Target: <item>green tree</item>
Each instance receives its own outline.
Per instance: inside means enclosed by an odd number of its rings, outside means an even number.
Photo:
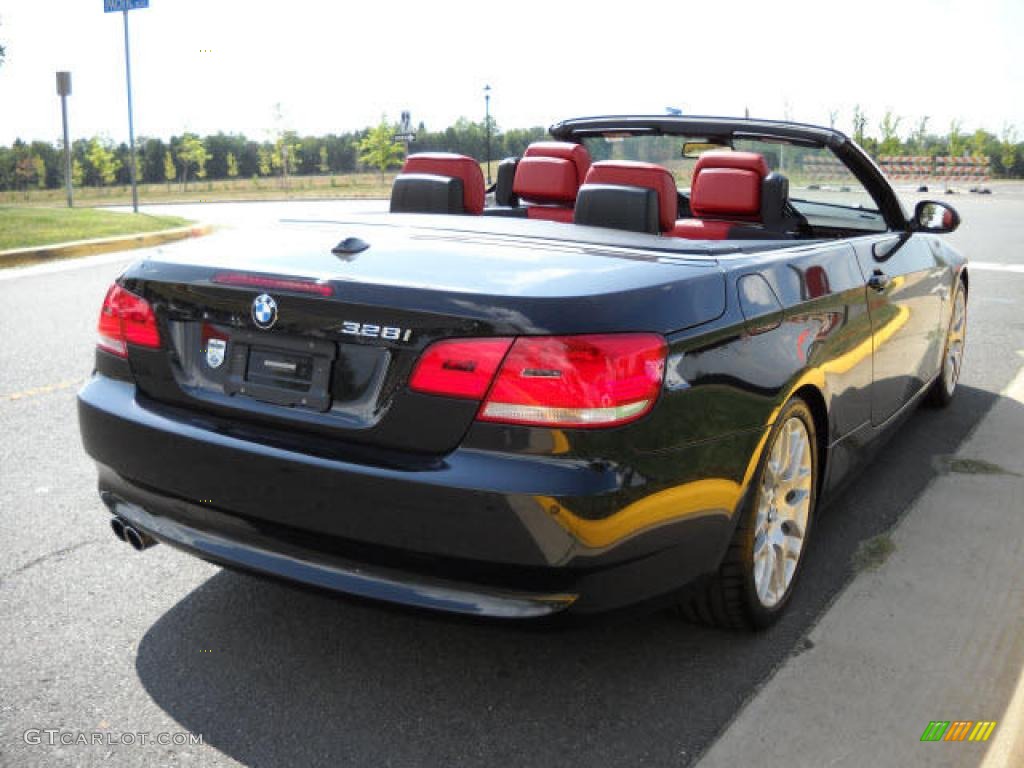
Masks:
[[[984,130],[980,128],[975,131],[970,140],[971,154],[976,158],[981,159],[989,156],[989,152],[990,144],[995,144],[995,137]]]
[[[1004,176],[1010,176],[1016,163],[1017,153],[1015,129],[1011,125],[1006,124],[1003,129],[1000,143],[999,160],[1003,168]]]
[[[948,138],[948,149],[950,156],[959,157],[963,154],[965,148],[964,143],[964,137],[962,133],[962,122],[958,119],[954,119],[951,123]]]
[[[206,174],[205,166],[209,155],[202,141],[195,134],[187,133],[183,135],[181,143],[178,149],[178,159],[181,164],[183,189],[187,190],[189,170],[194,167],[196,178],[203,178]]]
[[[274,144],[271,156],[271,167],[281,171],[282,183],[287,187],[288,177],[294,173],[299,156],[301,146],[294,131],[289,130],[281,133],[277,138]]]
[[[879,154],[885,156],[890,156],[899,154],[902,147],[897,131],[902,118],[894,114],[891,110],[887,110],[884,115],[882,120],[879,125],[881,137],[881,142],[879,146]]]
[[[170,151],[165,151],[163,162],[163,170],[164,178],[169,188],[171,184],[177,177],[177,170],[172,155]]]
[[[272,168],[272,157],[273,153],[271,149],[262,145],[258,149],[258,172],[260,176],[266,176],[270,175]]]
[[[101,186],[113,183],[121,166],[121,162],[117,158],[110,143],[94,137],[89,142],[86,152],[86,159],[92,170],[95,177]]]
[[[226,170],[228,177],[234,179],[239,175],[239,171],[237,158],[233,152],[228,152],[226,156]]]
[[[394,128],[386,121],[386,116],[382,116],[381,122],[376,126],[370,129],[366,135],[358,144],[359,156],[359,161],[365,164],[378,169],[382,177],[386,170],[401,163],[404,152],[404,147],[394,140]]]
[[[930,116],[924,116],[919,119],[917,124],[911,135],[911,144],[916,152],[924,152],[927,144],[927,129]]]
[[[324,175],[330,171],[328,151],[326,146],[321,146],[319,150],[319,159],[318,170]]]
[[[38,155],[33,155],[32,160],[36,177],[35,181],[39,189],[46,189],[46,165],[44,159]]]
[[[84,177],[84,170],[82,164],[77,158],[73,158],[72,163],[72,187],[80,187],[83,185]]]
[[[867,116],[862,110],[859,104],[854,106],[853,115],[853,134],[855,142],[859,145],[863,146],[865,138],[865,130],[867,123]]]

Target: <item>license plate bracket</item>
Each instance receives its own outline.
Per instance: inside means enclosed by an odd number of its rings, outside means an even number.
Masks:
[[[323,412],[329,409],[331,401],[329,386],[332,366],[337,354],[336,344],[328,341],[236,331],[230,339],[228,366],[224,383],[225,394],[240,395],[281,406],[306,408]]]

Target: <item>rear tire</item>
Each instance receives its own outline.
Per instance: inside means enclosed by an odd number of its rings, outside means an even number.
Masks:
[[[714,575],[691,588],[680,602],[680,612],[689,620],[724,628],[753,630],[766,628],[779,619],[790,599],[804,560],[811,531],[818,491],[818,445],[813,415],[804,400],[795,396],[785,404],[773,425],[739,521],[723,561]]]
[[[946,407],[952,402],[960,376],[966,341],[967,319],[966,293],[962,281],[958,280],[954,295],[950,321],[944,345],[942,364],[939,375],[933,383],[926,397],[927,402],[930,406],[942,408]]]

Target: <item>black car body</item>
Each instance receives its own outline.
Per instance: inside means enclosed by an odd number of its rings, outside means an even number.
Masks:
[[[434,609],[507,618],[596,612],[669,596],[714,577],[756,490],[777,415],[796,396],[813,416],[814,497],[826,498],[865,461],[881,436],[942,380],[954,295],[968,287],[964,259],[932,232],[947,231],[957,222],[936,203],[908,218],[889,184],[862,151],[836,131],[781,123],[699,118],[593,118],[554,125],[553,137],[571,145],[599,136],[615,150],[622,137],[697,137],[726,148],[742,139],[831,153],[878,203],[871,210],[785,201],[793,226],[785,232],[760,233],[755,222],[739,221],[743,236],[706,240],[524,216],[530,204],[504,190],[502,204],[477,215],[396,212],[335,222],[298,222],[212,238],[173,255],[139,261],[119,277],[107,328],[124,337],[100,342],[94,375],[78,395],[84,447],[98,464],[100,495],[114,515],[115,532],[141,547],[160,540],[214,562],[350,594]],[[657,377],[655,394],[600,423],[580,424],[582,410],[548,411],[571,425],[530,423],[532,406],[486,414],[496,372],[474,396],[433,394],[413,381],[432,344],[459,339],[498,340],[497,360],[554,336],[565,350],[581,337],[599,351],[619,338],[659,345],[631,375]],[[438,188],[448,200],[453,186],[442,173],[409,174],[422,180],[396,208],[435,210]],[[652,203],[651,193],[621,184],[600,185],[590,202],[600,211]],[[452,353],[434,372],[439,379],[472,371]],[[532,367],[523,377],[562,376]],[[684,189],[676,205],[692,202]]]

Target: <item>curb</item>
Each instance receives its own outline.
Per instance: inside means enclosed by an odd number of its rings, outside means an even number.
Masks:
[[[106,238],[85,240],[0,251],[0,269],[37,263],[50,260],[74,258],[124,250],[150,247],[189,238],[204,236],[213,231],[213,225],[200,224],[165,230]]]

